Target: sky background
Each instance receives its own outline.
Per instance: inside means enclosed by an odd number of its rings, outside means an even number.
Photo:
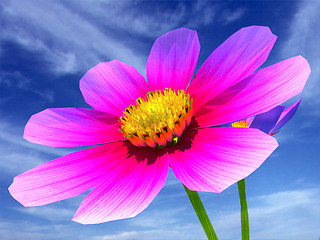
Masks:
[[[88,70],[100,62],[117,59],[133,66],[145,76],[147,59],[154,40],[165,32],[181,27],[197,30],[201,46],[197,70],[212,51],[232,34],[243,27],[254,25],[267,26],[279,37],[268,59],[262,67],[268,66],[290,57],[302,54],[309,62],[312,71],[303,93],[284,104],[288,106],[303,96],[301,104],[295,116],[276,136],[280,146],[265,162],[262,166],[246,179],[251,238],[258,240],[320,240],[320,129],[320,16],[320,1],[313,0],[303,1],[129,1],[114,0],[106,1],[80,0],[56,1],[24,0],[0,0],[0,239],[7,240],[91,239],[95,240],[172,239],[207,239],[182,186],[171,170],[165,186],[147,209],[134,218],[95,225],[81,225],[70,220],[86,193],[76,197],[41,207],[25,208],[12,198],[7,189],[15,176],[47,161],[81,149],[77,148],[52,148],[30,143],[22,138],[24,127],[31,115],[48,108],[57,107],[88,107],[79,91],[79,80]],[[236,183],[221,193],[199,193],[220,240],[237,240],[241,238],[238,192]]]

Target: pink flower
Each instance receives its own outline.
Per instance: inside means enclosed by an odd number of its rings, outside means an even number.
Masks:
[[[164,185],[168,174],[169,164],[177,178],[191,190],[214,192],[221,192],[232,184],[246,177],[259,167],[278,145],[275,139],[256,129],[217,127],[208,127],[232,122],[268,111],[302,91],[310,72],[308,62],[301,56],[291,58],[266,68],[256,71],[266,59],[276,39],[267,27],[252,26],[240,30],[229,38],[210,55],[194,77],[185,93],[185,91],[195,69],[200,48],[197,33],[192,30],[182,28],[166,33],[155,41],[147,62],[147,74],[148,86],[142,76],[133,67],[116,60],[99,64],[87,72],[80,82],[80,88],[86,101],[94,109],[68,108],[48,109],[32,116],[25,128],[24,138],[35,143],[56,147],[67,147],[103,144],[64,156],[43,164],[16,177],[9,189],[12,196],[25,206],[39,206],[75,196],[92,189],[78,209],[73,220],[85,224],[99,223],[119,219],[134,217],[148,206]]]

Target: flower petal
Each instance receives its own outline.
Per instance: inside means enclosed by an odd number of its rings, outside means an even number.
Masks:
[[[119,164],[122,172],[115,171],[118,174],[108,172],[105,178],[100,185],[95,187],[82,202],[73,219],[75,221],[84,224],[95,224],[120,219],[134,217],[146,208],[160,191],[164,185],[167,177],[169,167],[168,160],[166,155],[160,156],[162,151],[157,149],[145,148],[139,148],[128,143],[128,155],[118,156],[124,162]]]
[[[116,166],[116,163],[120,161],[118,159],[120,148],[126,149],[122,147],[123,143],[110,143],[112,144],[98,146],[73,153],[67,155],[53,160],[38,166],[30,170],[15,177],[13,182],[9,189],[11,195],[18,201],[25,206],[39,206],[76,196],[90,189],[101,182],[101,178],[105,176],[108,172],[107,171]]]
[[[268,27],[254,26],[242,28],[230,37],[214,51],[211,54],[201,67],[188,87],[188,91],[194,99],[195,103],[194,110],[195,112],[204,104],[220,94],[225,90],[250,75],[260,66],[265,62],[275,42],[277,37],[272,33]]]
[[[134,68],[117,60],[113,60],[113,61],[101,63],[92,68],[84,75],[80,81],[80,88],[86,102],[96,110],[113,114],[119,117],[123,114],[122,111],[131,104],[133,104],[137,98],[142,97],[147,93],[147,85],[145,80],[141,74]]]
[[[177,89],[175,90],[185,89],[191,79],[196,66],[200,48],[198,37],[196,31],[184,28],[179,28],[163,35],[156,40],[151,50],[147,63],[147,73],[148,85],[152,91],[166,88]]]
[[[222,124],[235,121],[265,112],[270,110],[278,105],[300,93],[303,89],[310,73],[310,67],[307,61],[302,56],[298,56],[283,61],[258,71],[225,91],[221,94],[204,105],[195,115],[197,121],[200,127],[219,125]]]
[[[266,133],[270,133],[269,132],[275,125],[280,116],[284,109],[284,106],[278,106],[265,113],[260,114],[256,116],[255,117],[250,126],[252,128],[256,128]]]
[[[96,111],[92,109],[70,108],[51,108],[43,111],[32,116],[25,127],[24,138],[31,142],[54,147],[62,147],[85,146],[98,144],[121,140],[126,140],[118,129],[120,124],[116,116],[106,113]]]
[[[278,144],[274,138],[256,129],[244,128],[211,128],[199,129],[196,131],[190,132],[181,140],[185,141],[176,147],[178,149],[170,157],[170,165],[176,177],[191,190],[211,192],[221,192],[231,185],[246,177],[259,167],[270,154],[277,148]],[[180,151],[179,148],[188,142],[192,142],[190,146]]]
[[[281,128],[293,117],[297,110],[299,106],[302,99],[301,97],[301,99],[297,101],[297,102],[293,104],[289,107],[284,110],[280,116],[276,124],[272,130],[271,129],[270,134],[277,132]]]

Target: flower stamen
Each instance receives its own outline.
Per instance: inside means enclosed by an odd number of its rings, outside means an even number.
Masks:
[[[231,123],[233,128],[234,127],[248,128],[248,124],[249,124],[247,120],[241,120],[233,123]]]
[[[158,90],[152,92],[148,92],[145,98],[137,98],[135,105],[131,105],[124,110],[124,115],[120,117],[121,129],[119,129],[130,142],[136,146],[141,147],[149,146],[153,148],[160,147],[165,147],[171,145],[175,145],[180,137],[181,137],[186,127],[190,124],[193,113],[192,101],[189,94],[186,94],[184,90],[177,91],[166,88],[164,91]]]

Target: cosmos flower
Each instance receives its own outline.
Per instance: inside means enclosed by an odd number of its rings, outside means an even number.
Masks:
[[[287,108],[285,110],[285,106],[278,106],[265,113],[260,114],[256,116],[245,119],[232,123],[230,123],[223,126],[232,127],[255,128],[256,128],[272,136],[275,134],[293,117],[297,110],[300,104],[301,100],[300,98],[299,100]]]
[[[93,109],[73,108],[57,108],[47,109],[32,116],[25,127],[24,138],[31,142],[54,147],[95,146],[64,156],[43,164],[16,177],[9,189],[12,196],[24,206],[38,206],[73,197],[90,190],[75,214],[72,220],[85,224],[98,223],[135,216],[147,207],[164,186],[170,166],[176,177],[191,190],[211,192],[221,192],[232,184],[246,177],[259,167],[278,145],[274,138],[256,129],[244,128],[212,127],[242,119],[268,111],[302,91],[310,73],[309,65],[303,57],[297,56],[260,70],[256,71],[267,58],[276,38],[267,27],[252,26],[239,30],[228,39],[212,53],[193,77],[200,49],[199,40],[195,31],[183,28],[174,30],[163,35],[155,41],[147,62],[147,81],[132,67],[117,60],[101,63],[89,70],[80,81],[80,88],[85,100]]]

